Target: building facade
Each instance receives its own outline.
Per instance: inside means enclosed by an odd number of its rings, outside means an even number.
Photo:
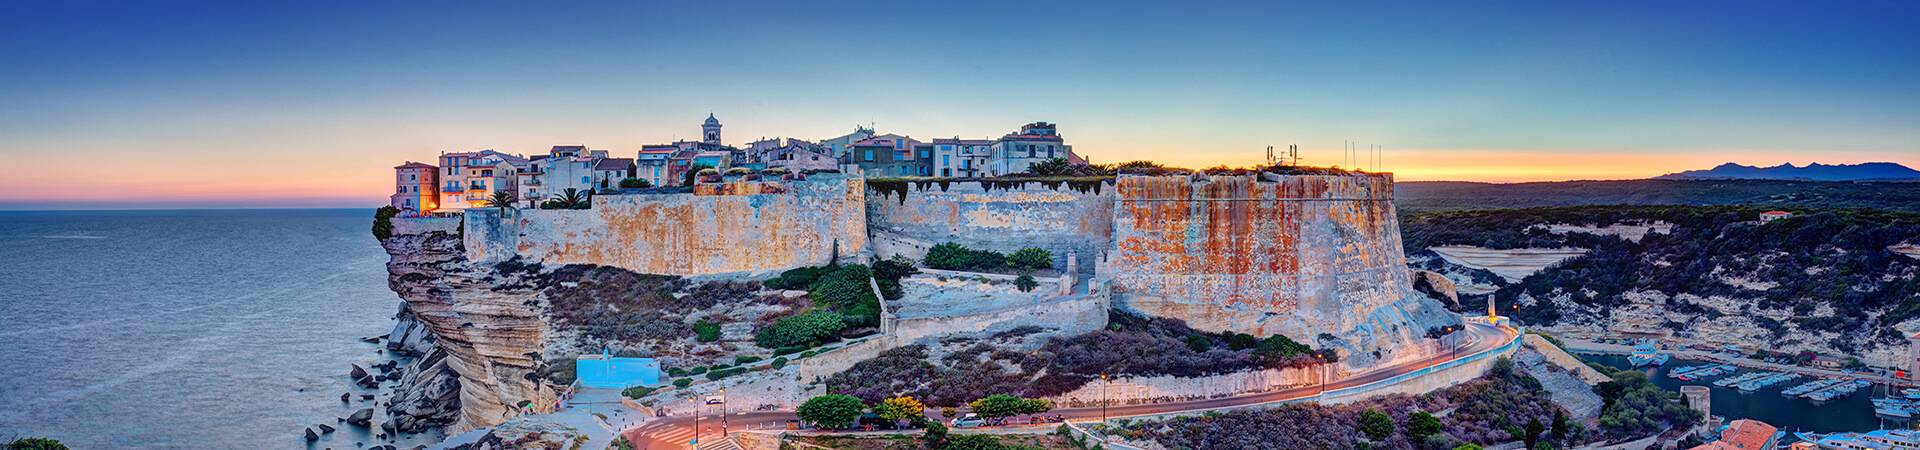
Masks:
[[[932,147],[923,145],[909,137],[892,134],[885,134],[870,137],[853,143],[850,147],[848,154],[841,158],[841,165],[851,167],[856,167],[871,177],[926,176],[931,176],[932,168],[930,164]],[[924,150],[926,157],[921,157]]]
[[[414,217],[427,215],[437,208],[439,199],[438,190],[438,167],[418,162],[409,161],[396,167],[396,191],[390,198],[390,206],[402,211],[401,216]]]
[[[439,198],[436,209],[444,210],[491,206],[489,201],[493,193],[503,191],[517,193],[518,171],[531,170],[530,161],[523,157],[487,149],[474,152],[443,153],[439,158],[441,163],[438,170]]]
[[[992,151],[992,141],[985,139],[961,139],[957,138],[935,138],[932,143],[932,158],[933,176],[968,178],[980,177],[986,174],[987,162]]]
[[[1027,172],[1032,164],[1055,158],[1064,158],[1071,162],[1085,162],[1072,153],[1071,146],[1065,144],[1055,125],[1047,122],[1034,122],[1021,127],[1019,132],[1006,135],[993,142],[988,162],[988,171],[990,176],[1003,176]]]

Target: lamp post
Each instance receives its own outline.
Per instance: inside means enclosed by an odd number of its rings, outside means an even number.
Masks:
[[[1108,419],[1107,410],[1108,399],[1107,394],[1107,389],[1110,384],[1109,375],[1103,372],[1099,375],[1102,382],[1101,417],[1101,427],[1105,427]],[[1103,429],[1101,435],[1103,449],[1108,444],[1107,432]]]
[[[1316,371],[1317,389],[1316,396],[1320,396],[1324,395],[1325,377],[1326,373],[1325,372],[1326,367],[1325,358],[1323,354],[1316,352],[1315,355],[1317,361],[1316,365],[1318,368]]]
[[[695,414],[695,436],[693,440],[690,444],[691,447],[697,449],[701,431],[701,413],[700,409],[703,405],[699,398],[688,399],[693,406]]]
[[[719,391],[721,398],[721,408],[722,410],[721,419],[722,437],[726,436],[727,432],[727,409],[726,411],[727,404],[726,389],[722,387]]]

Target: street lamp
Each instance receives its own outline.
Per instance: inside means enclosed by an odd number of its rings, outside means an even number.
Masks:
[[[700,409],[702,405],[700,399],[696,397],[689,400],[692,405],[695,412],[695,436],[690,446],[697,449],[699,439],[701,432],[701,411]]]
[[[727,432],[727,413],[726,409],[727,405],[726,389],[724,387],[719,390],[721,398],[721,408],[722,410],[721,419],[722,437],[726,436]]]
[[[1107,388],[1110,384],[1109,375],[1103,372],[1099,375],[1102,382],[1101,417],[1101,427],[1105,427],[1108,419],[1107,410],[1108,399],[1107,394]],[[1103,429],[1101,435],[1102,443],[1102,447],[1105,448],[1108,442],[1107,431]]]

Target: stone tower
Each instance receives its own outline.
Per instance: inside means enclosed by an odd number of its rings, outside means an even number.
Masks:
[[[1709,387],[1697,385],[1682,385],[1680,391],[1688,405],[1702,414],[1702,425],[1706,426],[1709,430],[1717,428],[1717,424],[1711,412],[1711,391]]]
[[[705,120],[702,126],[703,132],[703,137],[702,142],[708,144],[719,145],[721,142],[721,124],[714,115],[710,113],[709,117]]]
[[[1906,366],[1907,375],[1910,380],[1920,380],[1920,334],[1916,334],[1908,337],[1909,343],[1909,360]]]

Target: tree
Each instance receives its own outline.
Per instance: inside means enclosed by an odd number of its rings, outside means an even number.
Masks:
[[[1358,428],[1372,441],[1383,441],[1393,435],[1396,425],[1391,417],[1376,409],[1369,408],[1361,413],[1358,418]]]
[[[572,188],[566,188],[559,194],[557,194],[546,203],[542,205],[542,209],[588,209],[591,204],[591,192],[585,192]]]
[[[1037,281],[1029,274],[1021,274],[1015,279],[1014,284],[1017,289],[1022,292],[1030,292],[1038,286]]]
[[[1424,411],[1419,411],[1410,415],[1408,421],[1406,428],[1408,435],[1416,440],[1424,439],[1426,437],[1440,432],[1442,428],[1442,424],[1436,417],[1429,413]]]
[[[896,422],[924,417],[925,404],[910,396],[902,396],[885,399],[875,407],[875,413],[882,419]]]
[[[1071,173],[1073,169],[1072,164],[1063,158],[1053,158],[1034,163],[1029,166],[1027,172],[1033,175],[1042,176],[1056,176],[1067,175]]]
[[[1545,430],[1545,426],[1540,421],[1538,417],[1532,417],[1525,426],[1523,439],[1527,448],[1536,448],[1540,436]]]
[[[1006,261],[1008,265],[1015,269],[1022,270],[1042,270],[1052,268],[1052,256],[1050,252],[1040,248],[1029,247],[1017,250],[1007,256]]]
[[[495,191],[489,199],[490,206],[498,208],[503,216],[507,210],[515,208],[512,204],[515,200],[514,194],[509,191]]]
[[[872,325],[878,323],[879,313],[879,302],[868,282],[873,276],[871,269],[864,265],[853,264],[842,266],[823,275],[810,286],[810,295],[816,305],[827,307],[845,316],[847,321],[854,325]]]
[[[647,179],[633,178],[625,178],[620,181],[619,186],[621,188],[647,188],[651,187],[651,183]]]
[[[392,233],[392,228],[391,219],[399,214],[401,210],[391,206],[384,206],[377,209],[374,222],[371,231],[377,240],[384,240],[391,237]]]
[[[1049,401],[1042,399],[1030,399],[1017,397],[1007,394],[993,394],[971,402],[969,406],[974,412],[984,418],[990,419],[996,422],[1007,417],[1024,414],[1037,414],[1051,410],[1052,406]]]
[[[1568,417],[1563,410],[1555,410],[1555,414],[1551,426],[1551,434],[1555,441],[1564,441],[1568,439],[1569,427]]]
[[[815,424],[823,428],[836,429],[841,429],[849,427],[862,415],[864,406],[858,398],[842,394],[827,394],[811,398],[802,404],[796,411],[797,416],[801,419]]]

